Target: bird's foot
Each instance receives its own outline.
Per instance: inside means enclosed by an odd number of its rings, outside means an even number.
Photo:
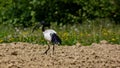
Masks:
[[[46,51],[42,54],[46,54],[47,56],[47,51]]]

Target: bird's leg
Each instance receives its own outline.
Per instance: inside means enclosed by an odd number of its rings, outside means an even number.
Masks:
[[[50,49],[50,45],[48,43],[48,49],[43,53],[46,54],[47,54],[48,50]]]
[[[55,45],[53,43],[53,54],[54,56]]]

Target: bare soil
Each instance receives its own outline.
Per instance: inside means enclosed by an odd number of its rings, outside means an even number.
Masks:
[[[42,45],[26,43],[19,42],[17,43],[6,43],[0,44],[0,68],[120,68],[120,45],[114,44],[109,44],[103,41],[98,44],[94,43],[90,46],[81,46],[79,43],[75,45],[71,46],[56,46],[55,49],[55,53],[53,56],[52,51],[52,46],[51,44],[51,49],[46,56],[43,52],[47,49],[47,45]]]

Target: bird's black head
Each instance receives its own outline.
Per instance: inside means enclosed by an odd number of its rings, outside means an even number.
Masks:
[[[51,23],[50,25],[50,23],[46,23],[45,21],[42,21],[40,22],[34,26],[32,32],[34,32],[34,30],[38,29],[41,25],[42,27],[42,31],[46,30],[45,29],[45,27],[50,28]]]
[[[46,31],[45,30],[50,28],[50,23],[47,23],[44,21],[39,22],[41,23],[42,27],[42,31]]]
[[[51,24],[49,23],[47,23],[44,21],[39,22],[42,23],[40,24],[44,26],[42,27],[48,27],[49,29]]]

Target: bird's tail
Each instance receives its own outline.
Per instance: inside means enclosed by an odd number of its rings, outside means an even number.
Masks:
[[[57,34],[53,33],[52,35],[51,33],[52,38],[51,42],[54,44],[61,44],[62,41],[61,40]]]

